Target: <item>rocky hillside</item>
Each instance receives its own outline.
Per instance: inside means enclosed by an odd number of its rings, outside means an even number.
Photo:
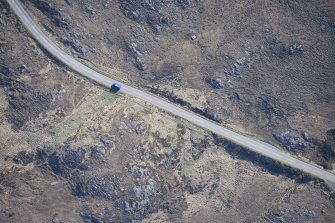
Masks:
[[[334,191],[329,190],[324,183],[261,157],[179,119],[126,95],[112,93],[75,74],[57,62],[33,41],[5,3],[1,0],[0,5],[0,222],[66,222],[70,223],[137,222],[330,222],[335,218]],[[332,110],[333,97],[330,86],[332,79],[331,43],[327,48],[322,48],[333,35],[329,4],[321,4],[311,10],[313,3],[277,1],[263,2],[265,6],[218,1],[138,1],[55,1],[31,0],[24,3],[54,41],[81,61],[99,68],[122,80],[152,92],[216,121],[268,140],[282,143],[283,149],[302,154],[330,168],[333,161],[334,136]],[[263,41],[258,34],[266,25],[252,26],[261,21],[279,25],[272,28],[273,35],[281,36],[283,27],[292,32],[305,32],[303,28],[289,29],[294,17],[300,21],[320,22],[320,41],[294,34],[290,41],[283,38],[271,46],[274,53],[267,52],[268,48],[248,48],[249,57],[237,50],[248,45]],[[287,23],[267,18],[274,9],[286,14]],[[282,88],[283,83],[301,86],[299,69],[304,73],[306,88]],[[314,10],[320,10],[319,20],[306,20]],[[320,58],[311,63],[311,52],[319,52]],[[297,82],[290,81],[289,69],[297,76]],[[267,20],[251,19],[256,13]],[[300,64],[310,61],[305,71]],[[310,33],[316,33],[316,26],[310,26]],[[292,96],[293,91],[299,93],[299,100]],[[309,46],[312,39],[319,49]],[[325,98],[316,100],[321,94]]]
[[[194,103],[194,111],[236,130],[264,139],[289,151],[303,156],[329,169],[333,168],[335,154],[332,139],[335,125],[334,116],[334,93],[333,86],[335,82],[334,39],[335,25],[334,2],[329,0],[321,3],[310,1],[259,1],[251,4],[247,1],[209,1],[201,0],[145,1],[105,1],[83,2],[56,0],[52,1],[34,0],[25,2],[26,6],[49,35],[63,48],[89,65],[103,70],[118,79],[149,91],[153,88],[165,93],[160,96],[177,98],[184,101],[186,105]]]

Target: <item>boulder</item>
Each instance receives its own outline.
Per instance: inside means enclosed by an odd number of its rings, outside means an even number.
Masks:
[[[295,43],[289,47],[288,51],[289,55],[300,54],[302,54],[304,49],[303,49],[302,45],[298,43]]]
[[[135,64],[137,68],[141,71],[145,71],[147,69],[147,65],[139,58],[136,58]]]
[[[27,72],[26,71],[26,65],[24,64],[20,64],[19,69],[20,74]]]
[[[223,83],[221,79],[208,79],[207,82],[212,88],[216,89],[220,89],[224,88],[225,85]]]

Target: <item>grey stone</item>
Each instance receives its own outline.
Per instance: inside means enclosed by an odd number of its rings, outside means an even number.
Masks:
[[[52,223],[61,223],[60,219],[59,218],[55,216],[52,220]]]
[[[184,9],[188,8],[191,4],[191,0],[177,0],[177,4],[183,9]]]
[[[83,163],[85,158],[85,155],[86,151],[80,148],[76,150],[66,149],[63,154],[62,159],[66,167],[73,169],[86,170],[89,168]]]
[[[160,17],[160,23],[166,25],[170,25],[170,19],[166,17]]]
[[[106,150],[104,148],[100,147],[95,147],[91,148],[91,156],[95,158],[99,158],[104,156],[106,154]]]
[[[311,137],[309,133],[305,132],[302,134],[302,135],[304,139],[304,140],[309,141],[311,141]]]
[[[25,166],[26,165],[33,162],[34,158],[34,155],[31,153],[25,152],[27,151],[21,151],[16,155],[14,156],[13,160],[16,164],[20,164]]]
[[[79,50],[79,54],[80,52],[82,56],[85,57],[87,56],[87,49],[84,47],[80,47]]]
[[[103,221],[98,218],[98,217],[93,214],[91,214],[85,211],[86,212],[82,212],[81,211],[80,216],[83,218],[84,222],[97,223],[103,223]]]
[[[19,69],[19,71],[22,75],[22,73],[26,72],[26,65],[24,64],[20,64]]]
[[[144,167],[133,166],[129,168],[128,171],[130,173],[135,176],[141,177],[141,178],[145,176],[149,176],[150,175],[150,171],[149,169]]]
[[[73,2],[72,0],[65,0],[65,1],[68,5],[72,6]]]
[[[132,42],[128,43],[127,41],[126,46],[127,50],[129,54],[136,58],[140,56],[142,56],[142,54],[138,49],[138,45],[136,43]]]
[[[153,32],[157,35],[161,34],[161,29],[163,28],[159,25],[156,24],[152,26]]]
[[[128,130],[128,127],[125,122],[120,122],[119,126],[119,130]]]
[[[212,87],[216,89],[220,89],[224,88],[225,85],[223,83],[221,79],[211,79],[207,80],[207,83]]]
[[[139,58],[136,58],[136,63],[135,63],[137,68],[142,71],[145,71],[147,69],[147,65]]]
[[[86,48],[79,45],[79,41],[70,39],[66,37],[64,37],[64,36],[60,38],[60,40],[64,45],[69,46],[77,52],[81,54],[82,57],[86,57],[87,51],[87,49]],[[77,37],[78,37],[75,33],[74,37]]]
[[[51,104],[53,105],[57,102],[63,99],[64,96],[66,92],[64,89],[59,90],[57,89],[53,89],[53,91],[51,93],[52,99]]]
[[[303,49],[304,50],[301,44],[297,43],[295,43],[289,47],[288,52],[290,55],[299,54],[303,53]]]
[[[138,121],[131,121],[131,123],[130,124],[132,129],[136,131],[137,134],[143,133],[146,129],[146,127],[142,122]]]
[[[104,222],[97,217],[98,216],[92,215],[91,215],[91,222],[94,223],[102,223]]]
[[[157,184],[155,180],[151,179],[150,178],[147,185],[135,185],[133,188],[134,192],[136,197],[140,199],[146,200],[155,195],[157,191]]]
[[[70,26],[66,20],[62,19],[63,20],[59,20],[58,25],[60,27],[65,29],[69,29]]]
[[[86,8],[85,6],[85,11],[91,14],[95,14],[95,11],[92,7],[88,6]]]
[[[53,4],[48,1],[40,0],[32,0],[31,2],[45,15],[51,19],[53,23],[59,27],[66,29],[69,29],[70,27],[70,26],[67,21],[63,18],[62,19],[61,11],[57,8]]]
[[[115,143],[114,142],[110,140],[105,137],[100,137],[100,141],[106,146],[111,146]]]
[[[335,28],[335,21],[329,21],[328,23],[329,27],[333,28],[334,30]]]
[[[246,57],[242,57],[242,58],[236,60],[237,64],[239,65],[243,65],[245,63],[246,59]]]

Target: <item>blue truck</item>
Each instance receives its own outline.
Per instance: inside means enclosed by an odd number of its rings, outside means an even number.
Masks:
[[[113,83],[111,86],[110,91],[116,93],[114,92],[118,92],[121,88],[123,86],[119,83]]]

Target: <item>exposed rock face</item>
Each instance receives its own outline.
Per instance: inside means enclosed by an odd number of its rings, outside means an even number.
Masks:
[[[331,129],[329,130],[328,130],[326,134],[327,134],[327,139],[331,148],[333,154],[335,154],[335,129]]]
[[[77,150],[66,149],[64,152],[63,159],[65,164],[68,168],[75,169],[86,170],[88,169],[87,165],[86,165],[83,163],[85,155],[87,151],[84,149],[80,148]]]
[[[273,135],[275,139],[281,143],[286,149],[290,151],[294,151],[302,149],[305,149],[307,146],[307,144],[301,135],[296,132],[292,131],[288,131],[281,133],[277,133]]]
[[[159,12],[167,3],[164,1],[148,1],[142,0],[138,1],[126,0],[124,1],[120,0],[119,2],[122,13],[128,18],[138,22],[142,21],[152,26],[156,24],[159,24],[160,20]]]
[[[150,170],[147,168],[145,167],[133,166],[129,168],[128,171],[128,172],[137,177],[140,177],[141,178],[145,176],[149,176],[150,174]]]
[[[32,163],[34,159],[34,155],[33,153],[29,153],[25,151],[20,151],[13,159],[13,161],[17,164],[28,165],[26,164]]]
[[[271,116],[275,116],[279,118],[284,119],[285,117],[285,112],[280,107],[277,100],[273,97],[268,95],[262,95],[256,99],[257,105],[258,108],[263,112],[270,118]]]
[[[54,105],[59,101],[63,99],[63,98],[66,93],[67,92],[63,89],[53,89],[51,93],[52,99],[51,104]]]
[[[6,87],[7,97],[9,104],[8,108],[6,110],[6,115],[9,121],[13,124],[13,128],[17,130],[21,128],[25,123],[38,117],[42,113],[43,113],[50,109],[52,102],[52,94],[47,92],[36,90],[22,82],[16,81],[10,78],[4,77],[1,82],[2,85]]]
[[[60,40],[63,44],[72,48],[75,52],[79,53],[82,57],[86,57],[87,53],[87,49],[83,46],[80,43],[77,39],[73,39],[65,37],[62,37]]]
[[[332,130],[330,130],[325,134],[327,135],[326,139],[322,140],[317,139],[312,136],[308,133],[304,132],[301,135],[298,131],[292,130],[286,130],[288,131],[273,134],[274,138],[283,145],[283,147],[290,151],[301,154],[306,154],[310,157],[317,156],[316,163],[323,166],[323,167],[329,169],[333,169],[331,164],[335,159],[334,141],[332,138]]]
[[[87,211],[84,211],[80,213],[80,215],[85,223],[103,223],[103,221],[98,217],[93,214],[92,214]]]
[[[91,156],[94,158],[98,158],[96,159],[103,158],[106,153],[106,149],[102,147],[92,147],[91,150]]]
[[[209,85],[215,89],[221,89],[225,87],[225,86],[222,81],[221,79],[211,79],[207,80],[207,82]]]
[[[63,18],[62,17],[60,10],[54,7],[53,4],[46,1],[40,0],[32,0],[32,1],[37,8],[45,15],[50,18],[53,23],[57,26],[61,28],[63,28],[67,30],[70,29],[70,26],[68,22]]]

